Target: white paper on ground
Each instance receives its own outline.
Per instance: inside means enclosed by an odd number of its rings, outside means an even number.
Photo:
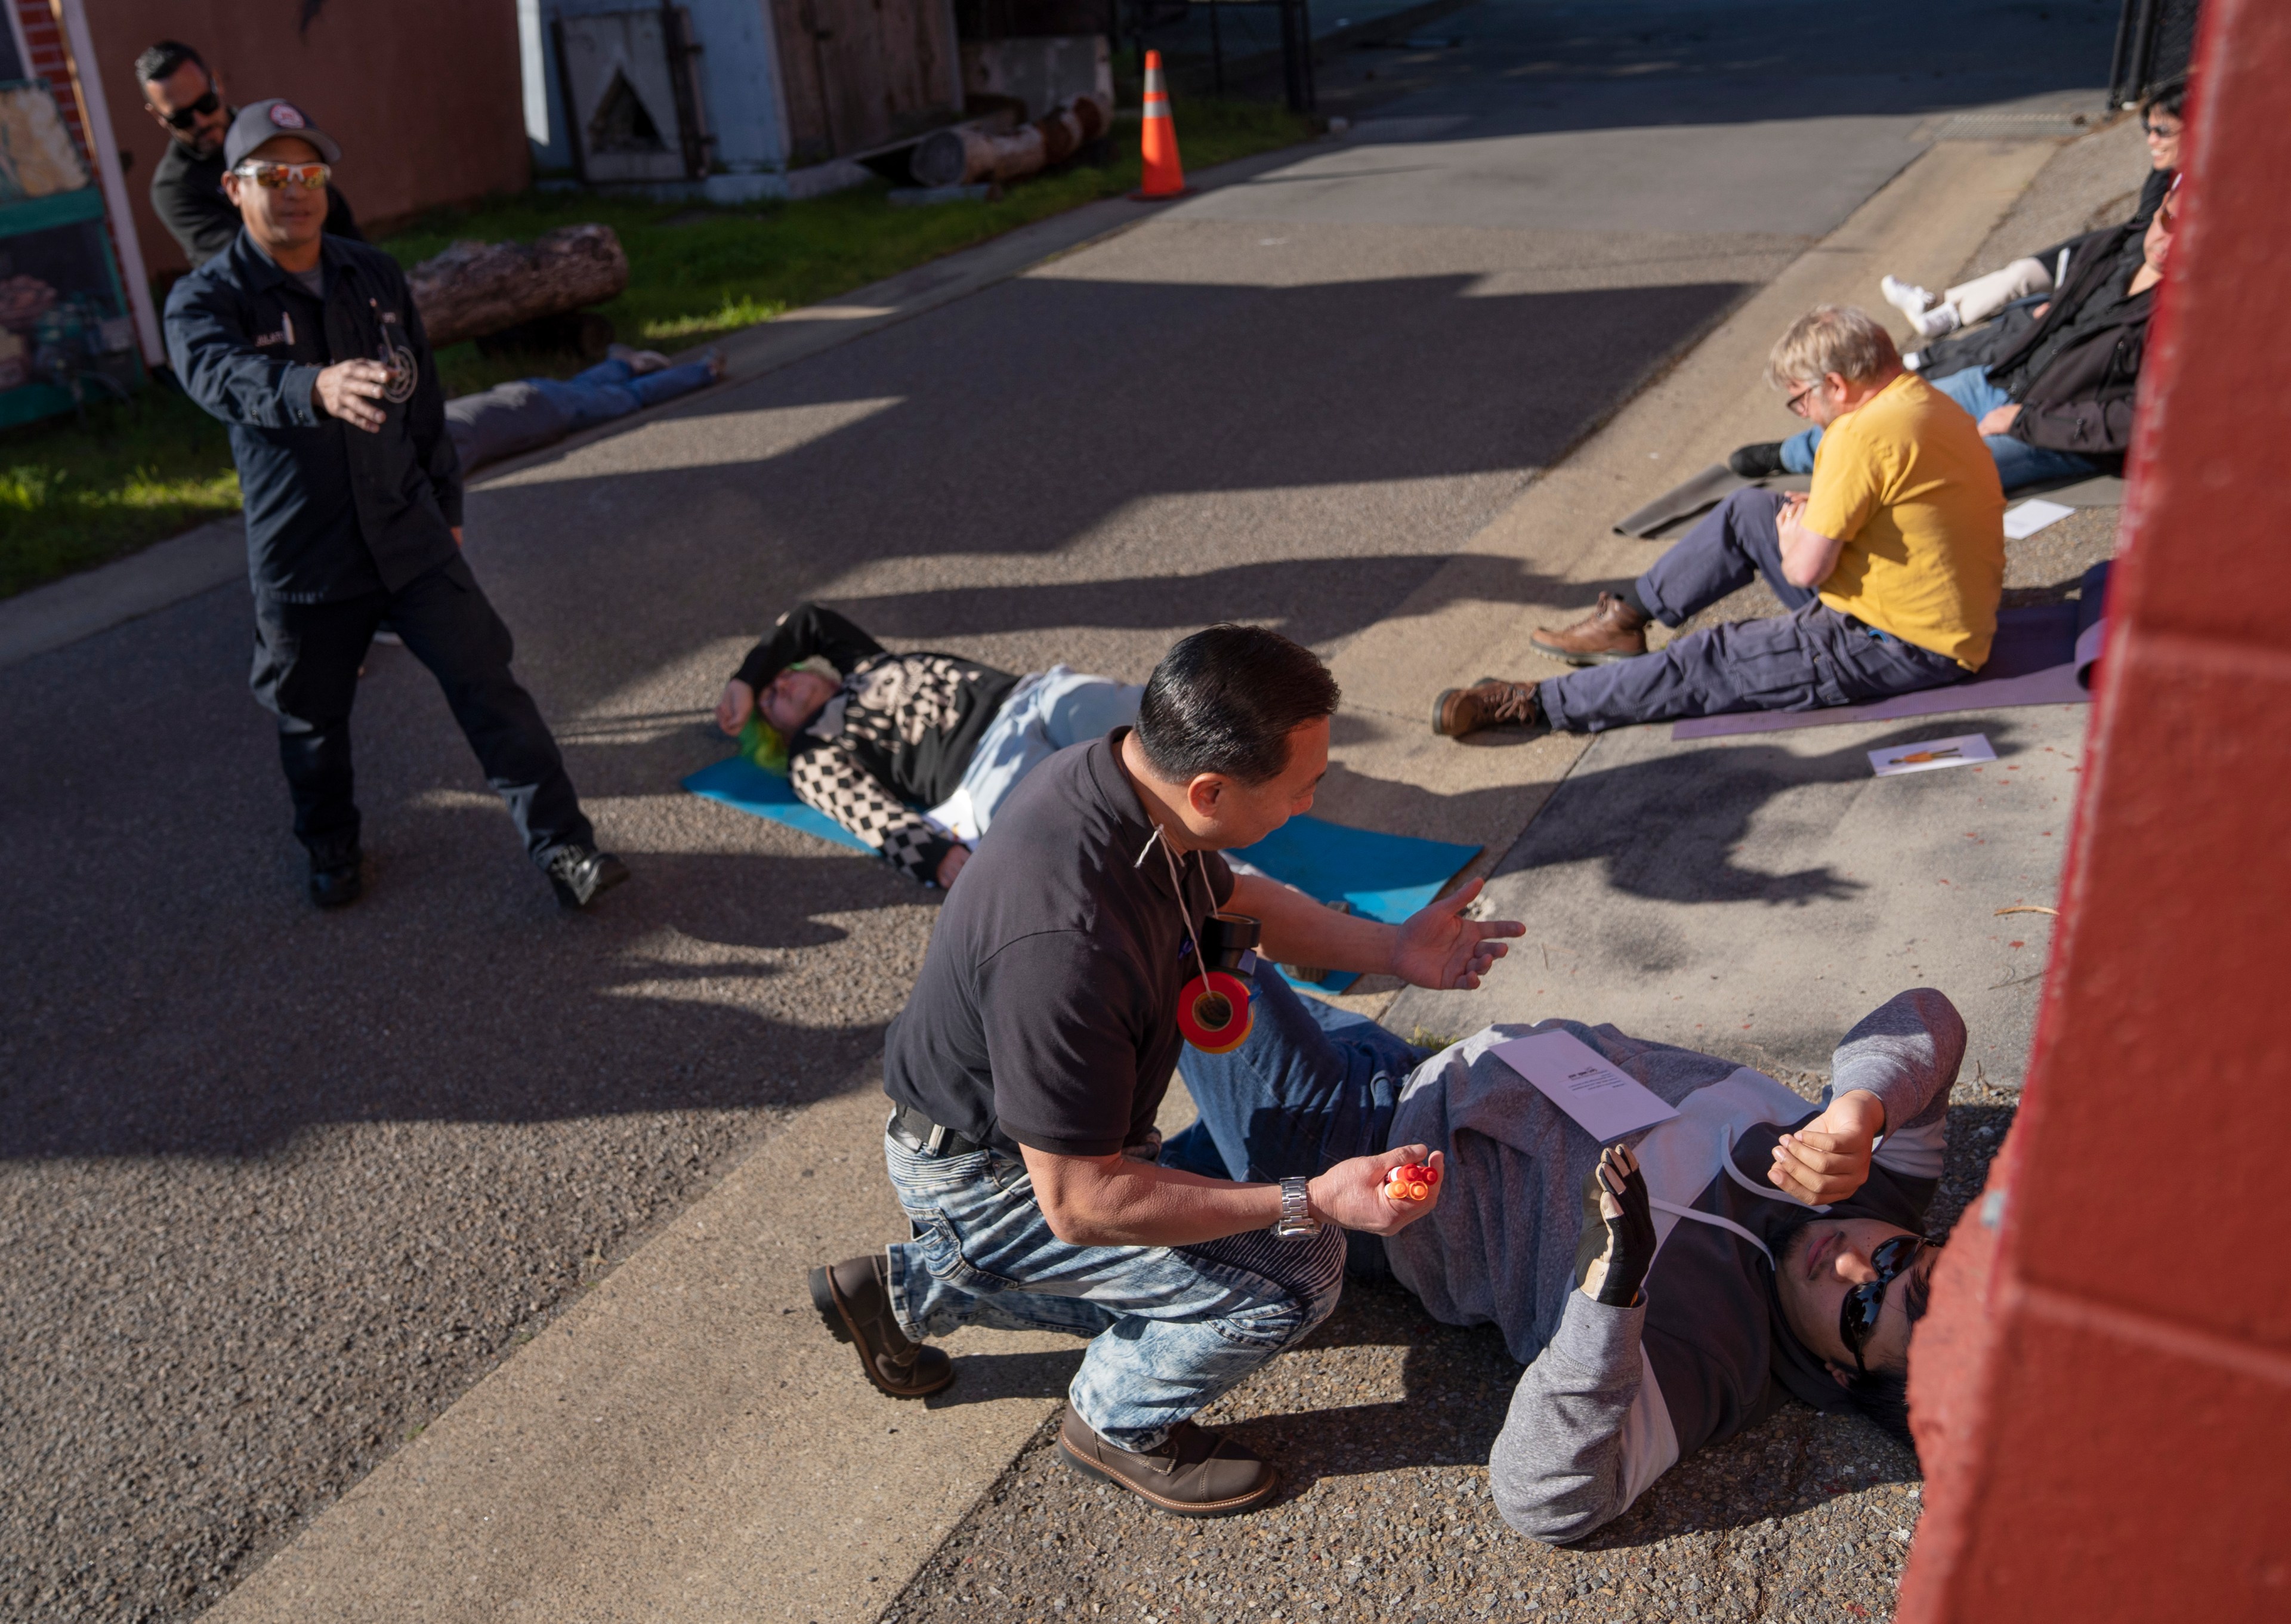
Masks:
[[[1489,1051],[1527,1080],[1595,1138],[1604,1144],[1678,1115],[1674,1108],[1570,1033],[1556,1031],[1507,1041]]]
[[[1893,776],[1996,760],[1995,752],[1984,735],[1970,735],[1901,744],[1867,752],[1876,776]]]
[[[2007,510],[2003,519],[2004,533],[2010,539],[2023,539],[2071,514],[2075,510],[2071,507],[2032,497]]]

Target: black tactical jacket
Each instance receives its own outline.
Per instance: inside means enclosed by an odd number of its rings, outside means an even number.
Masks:
[[[451,529],[462,521],[462,478],[431,354],[404,275],[390,256],[366,245],[327,236],[322,240],[323,303],[242,234],[228,249],[174,285],[167,300],[165,326],[171,364],[187,394],[229,427],[245,512],[252,583],[257,594],[288,603],[332,601],[401,586],[458,556]],[[394,358],[401,374],[384,402],[386,420],[379,432],[368,432],[326,415],[313,401],[318,372],[335,361]]]

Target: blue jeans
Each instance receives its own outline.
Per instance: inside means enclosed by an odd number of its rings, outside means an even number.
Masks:
[[[1068,1393],[1081,1419],[1117,1447],[1143,1451],[1159,1447],[1172,1429],[1318,1325],[1334,1307],[1343,1285],[1344,1232],[1330,1228],[1302,1241],[1282,1241],[1269,1229],[1175,1248],[1076,1245],[1057,1239],[1037,1202],[1025,1163],[990,1149],[933,1159],[886,1137],[886,1165],[915,1238],[888,1248],[889,1300],[903,1331],[920,1340],[968,1325],[1068,1331],[1093,1339]]]
[[[930,814],[967,840],[983,837],[1007,797],[1027,774],[1050,755],[1073,744],[1104,737],[1116,727],[1136,723],[1144,687],[1076,672],[1061,663],[1030,678],[1008,701],[980,738],[954,795]]]
[[[1662,556],[1634,586],[1642,604],[1665,625],[1673,626],[1762,575],[1791,614],[1716,626],[1673,640],[1658,652],[1574,671],[1539,685],[1538,699],[1555,730],[1597,732],[1609,727],[1748,710],[1799,711],[1861,703],[1962,679],[1967,674],[1954,660],[1868,628],[1821,603],[1814,591],[1791,584],[1782,575],[1777,522],[1782,495],[1750,487],[1732,494]]]
[[[1984,441],[1996,462],[2003,487],[2007,491],[2035,483],[2091,475],[2102,471],[2098,464],[2073,454],[2038,447],[2009,435],[1984,436]],[[1965,408],[1977,420],[1993,409],[2012,403],[2008,393],[1990,382],[1986,367],[1974,366],[1926,381],[1939,391]],[[1824,432],[1819,425],[1801,431],[1781,443],[1783,469],[1793,474],[1809,474],[1813,471],[1814,452]]]
[[[1212,1056],[1187,1048],[1178,1067],[1201,1119],[1168,1142],[1162,1154],[1162,1164],[1215,1178],[1254,1182],[1317,1174],[1338,1162],[1385,1151],[1400,1093],[1420,1056],[1411,1046],[1368,1018],[1300,995],[1278,976],[1256,977],[1250,1037],[1227,1055]],[[1381,1237],[1357,1233],[1348,1236],[1347,1271],[1358,1279],[1389,1276]]]
[[[568,418],[566,432],[572,432],[687,393],[713,381],[713,375],[706,363],[690,363],[639,376],[627,361],[613,358],[566,381],[535,378],[527,381]]]

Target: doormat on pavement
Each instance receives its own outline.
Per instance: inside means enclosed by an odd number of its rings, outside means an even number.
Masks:
[[[2102,591],[2088,574],[2085,593],[2094,618],[2083,620],[2084,603],[2067,602],[2001,610],[1989,662],[1977,675],[1957,683],[1895,696],[1872,704],[1797,712],[1746,712],[1684,720],[1674,724],[1672,738],[1682,740],[2022,706],[2089,703],[2091,696],[2086,683],[2098,653],[2103,623],[2099,617]]]
[[[1347,827],[1306,816],[1295,817],[1264,840],[1226,856],[1326,903],[1345,902],[1355,915],[1397,924],[1430,902],[1482,848]],[[733,756],[684,778],[682,787],[694,793],[872,856],[872,849],[827,816],[797,800],[786,778],[758,767],[744,757]],[[1295,985],[1341,992],[1357,977],[1347,972]]]

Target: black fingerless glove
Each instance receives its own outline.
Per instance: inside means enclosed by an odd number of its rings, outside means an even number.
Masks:
[[[1656,1253],[1657,1241],[1644,1178],[1628,1149],[1618,1146],[1604,1153],[1586,1183],[1585,1219],[1578,1253],[1577,1277],[1579,1287],[1602,1305],[1616,1306],[1635,1306]],[[1603,1172],[1620,1185],[1620,1193],[1610,1189],[1602,1180]]]

